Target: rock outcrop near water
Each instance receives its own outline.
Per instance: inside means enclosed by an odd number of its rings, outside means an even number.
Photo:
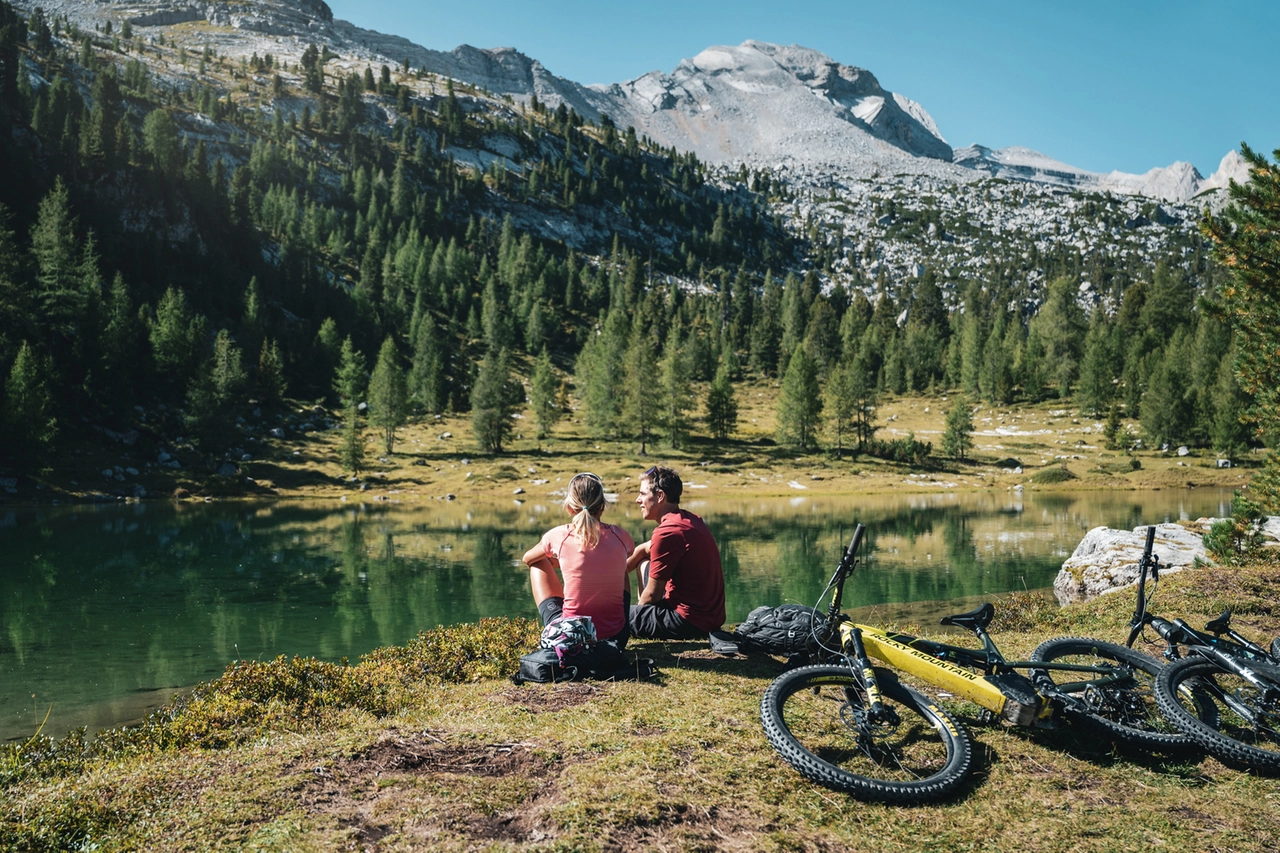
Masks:
[[[1148,525],[1143,525],[1130,531],[1098,527],[1089,531],[1063,566],[1054,582],[1054,592],[1059,603],[1063,605],[1089,600],[1103,594],[1123,589],[1136,583]],[[1196,560],[1211,562],[1201,538],[1218,519],[1202,518],[1189,524],[1165,523],[1157,524],[1153,551],[1159,558],[1161,572],[1176,572],[1195,564]],[[1280,517],[1269,517],[1262,530],[1267,546],[1280,545]]]

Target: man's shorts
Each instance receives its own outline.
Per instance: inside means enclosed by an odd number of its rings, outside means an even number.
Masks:
[[[679,615],[675,610],[656,605],[637,605],[630,608],[629,620],[631,634],[636,637],[654,639],[706,639],[707,632],[698,628]]]

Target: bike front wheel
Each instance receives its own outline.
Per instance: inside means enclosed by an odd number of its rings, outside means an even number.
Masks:
[[[790,670],[772,682],[761,701],[761,720],[769,742],[789,764],[807,778],[862,800],[901,804],[938,802],[957,790],[972,768],[972,742],[968,732],[955,717],[919,692],[900,683],[890,671],[875,669],[884,711],[878,719],[872,719],[862,678],[847,666],[817,665]]]
[[[1162,714],[1155,697],[1154,683],[1163,666],[1160,661],[1125,646],[1089,638],[1065,637],[1044,642],[1031,653],[1031,661],[1089,666],[1122,666],[1129,670],[1130,676],[1112,684],[1095,685],[1087,682],[1098,680],[1099,675],[1087,672],[1030,668],[1029,675],[1038,688],[1050,695],[1055,691],[1065,696],[1064,712],[1069,718],[1100,729],[1116,740],[1145,749],[1167,752],[1187,751],[1195,748],[1195,742]],[[1211,714],[1209,703],[1197,700],[1198,716]]]
[[[1155,682],[1156,698],[1162,711],[1185,732],[1208,752],[1229,763],[1246,766],[1256,771],[1273,775],[1280,774],[1280,667],[1252,663],[1246,664],[1256,677],[1270,689],[1264,690],[1239,675],[1224,670],[1214,661],[1198,657],[1189,657],[1167,665]],[[1188,697],[1196,694],[1210,696],[1217,709],[1216,725],[1208,725],[1195,714]]]

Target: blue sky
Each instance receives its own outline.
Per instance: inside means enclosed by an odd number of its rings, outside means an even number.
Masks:
[[[951,145],[1026,146],[1087,170],[1138,172],[1186,159],[1208,176],[1226,152],[1244,141],[1264,152],[1280,147],[1280,1],[1239,0],[1232,4],[1182,0],[1075,0],[1071,2],[938,2],[934,0],[722,2],[535,0],[469,0],[465,2],[328,0],[336,16],[362,27],[400,35],[432,49],[448,50],[464,42],[479,47],[512,46],[541,61],[551,72],[581,83],[615,83],[655,70],[670,72],[680,60],[714,44],[735,44],[750,39],[808,46],[840,62],[870,69],[885,87],[924,104]]]

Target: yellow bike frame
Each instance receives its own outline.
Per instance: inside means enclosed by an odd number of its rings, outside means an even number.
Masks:
[[[1040,695],[1033,706],[1010,696],[988,675],[984,675],[946,661],[894,639],[887,631],[869,626],[846,622],[840,625],[843,649],[852,649],[851,635],[855,630],[860,632],[863,645],[868,655],[949,693],[972,701],[1014,724],[1028,726],[1052,716],[1053,710],[1047,699]]]

